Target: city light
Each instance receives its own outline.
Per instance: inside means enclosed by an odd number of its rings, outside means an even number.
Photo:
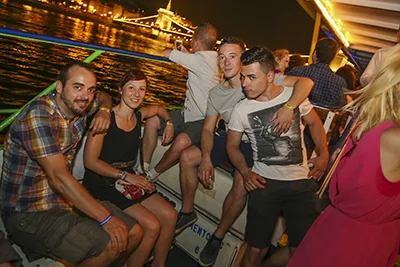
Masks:
[[[149,16],[145,16],[142,14],[146,11],[140,8],[130,12],[124,9],[124,7],[119,4],[110,2],[106,4],[101,1],[95,0],[64,0],[66,1],[56,3],[56,5],[64,6],[75,12],[86,12],[91,14],[95,14],[100,18],[111,18],[115,21],[125,22],[133,24],[143,29],[151,28],[156,31],[164,34],[169,37],[176,39],[177,37],[184,36],[185,40],[189,40],[193,33],[194,32],[192,24],[189,20],[174,13],[171,9],[171,1],[169,1],[167,8],[158,8],[158,14]],[[51,3],[54,1],[46,0],[36,0],[42,2]],[[26,10],[31,7],[25,6]],[[3,2],[8,0],[2,0]]]

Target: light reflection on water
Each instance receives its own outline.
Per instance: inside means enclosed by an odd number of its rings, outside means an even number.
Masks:
[[[53,10],[44,10],[29,4],[20,4],[3,0],[0,4],[0,26],[13,29],[113,47],[127,50],[159,55],[162,50],[169,45],[166,41],[153,36],[147,31],[138,30],[134,33],[128,31],[120,25],[105,23],[101,24]],[[0,108],[18,108],[55,81],[60,68],[71,59],[83,60],[92,53],[92,51],[8,37],[0,37]],[[118,97],[116,84],[126,70],[132,67],[139,67],[147,75],[149,82],[149,88],[144,103],[162,103],[166,105],[182,105],[185,91],[185,83],[187,76],[187,70],[175,64],[167,63],[103,53],[93,63],[98,79],[98,89],[108,91],[114,98]]]

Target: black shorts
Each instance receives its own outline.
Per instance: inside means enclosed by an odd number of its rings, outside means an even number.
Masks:
[[[100,255],[106,247],[110,240],[108,233],[100,226],[98,222],[86,216],[82,216],[74,212],[55,208],[47,211],[38,212],[16,213],[9,218],[7,224],[7,230],[14,242],[28,251],[52,258],[56,258],[65,260],[70,263],[76,264],[81,262],[86,259]],[[109,202],[101,202],[112,214],[120,219],[125,223],[129,231],[138,222]]]
[[[297,247],[300,243],[308,230],[319,215],[321,211],[319,199],[316,193],[317,189],[317,184],[316,180],[311,178],[292,181],[282,181],[266,179],[265,188],[255,190],[249,193],[247,212],[247,221],[245,233],[245,240],[250,247],[261,248],[266,248],[270,246],[273,233],[278,217],[282,214],[286,221],[287,231],[289,239],[289,246],[293,247]]]
[[[172,120],[174,124],[174,128],[175,136],[179,135],[177,134],[183,133],[187,134],[190,139],[192,144],[196,144],[200,143],[201,139],[201,134],[204,122],[204,120],[193,121],[184,123],[184,114],[182,108],[181,110],[177,110],[173,111],[170,112],[171,120]],[[158,135],[161,136],[162,135],[166,125],[165,121],[161,118],[159,116],[160,122],[160,130],[158,131]]]
[[[219,135],[215,135],[214,138],[213,146],[210,157],[211,157],[211,161],[214,167],[215,167],[229,160],[226,148],[227,146],[227,135],[226,133],[222,133]],[[247,164],[250,168],[254,165],[253,156],[253,152],[251,146],[249,142],[241,141],[240,146],[240,150],[244,156]],[[196,146],[201,150],[201,146],[199,142]]]

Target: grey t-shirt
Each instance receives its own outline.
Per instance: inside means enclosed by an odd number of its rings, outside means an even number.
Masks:
[[[187,122],[195,121],[204,119],[206,112],[208,95],[211,88],[215,87],[220,81],[220,74],[217,61],[217,52],[213,51],[200,51],[193,54],[181,52],[173,49],[169,57],[170,60],[188,68],[188,73],[187,88],[184,108],[184,121]]]
[[[241,100],[245,98],[241,87],[228,89],[223,87],[224,82],[220,83],[210,90],[208,99],[207,106],[206,116],[218,116],[220,113],[226,124],[228,124],[230,119],[231,113],[235,105]]]

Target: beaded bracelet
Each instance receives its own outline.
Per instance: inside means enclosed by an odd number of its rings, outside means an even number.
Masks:
[[[111,212],[110,215],[106,217],[103,221],[99,223],[99,226],[103,226],[104,225],[109,221],[111,220],[112,216]]]

